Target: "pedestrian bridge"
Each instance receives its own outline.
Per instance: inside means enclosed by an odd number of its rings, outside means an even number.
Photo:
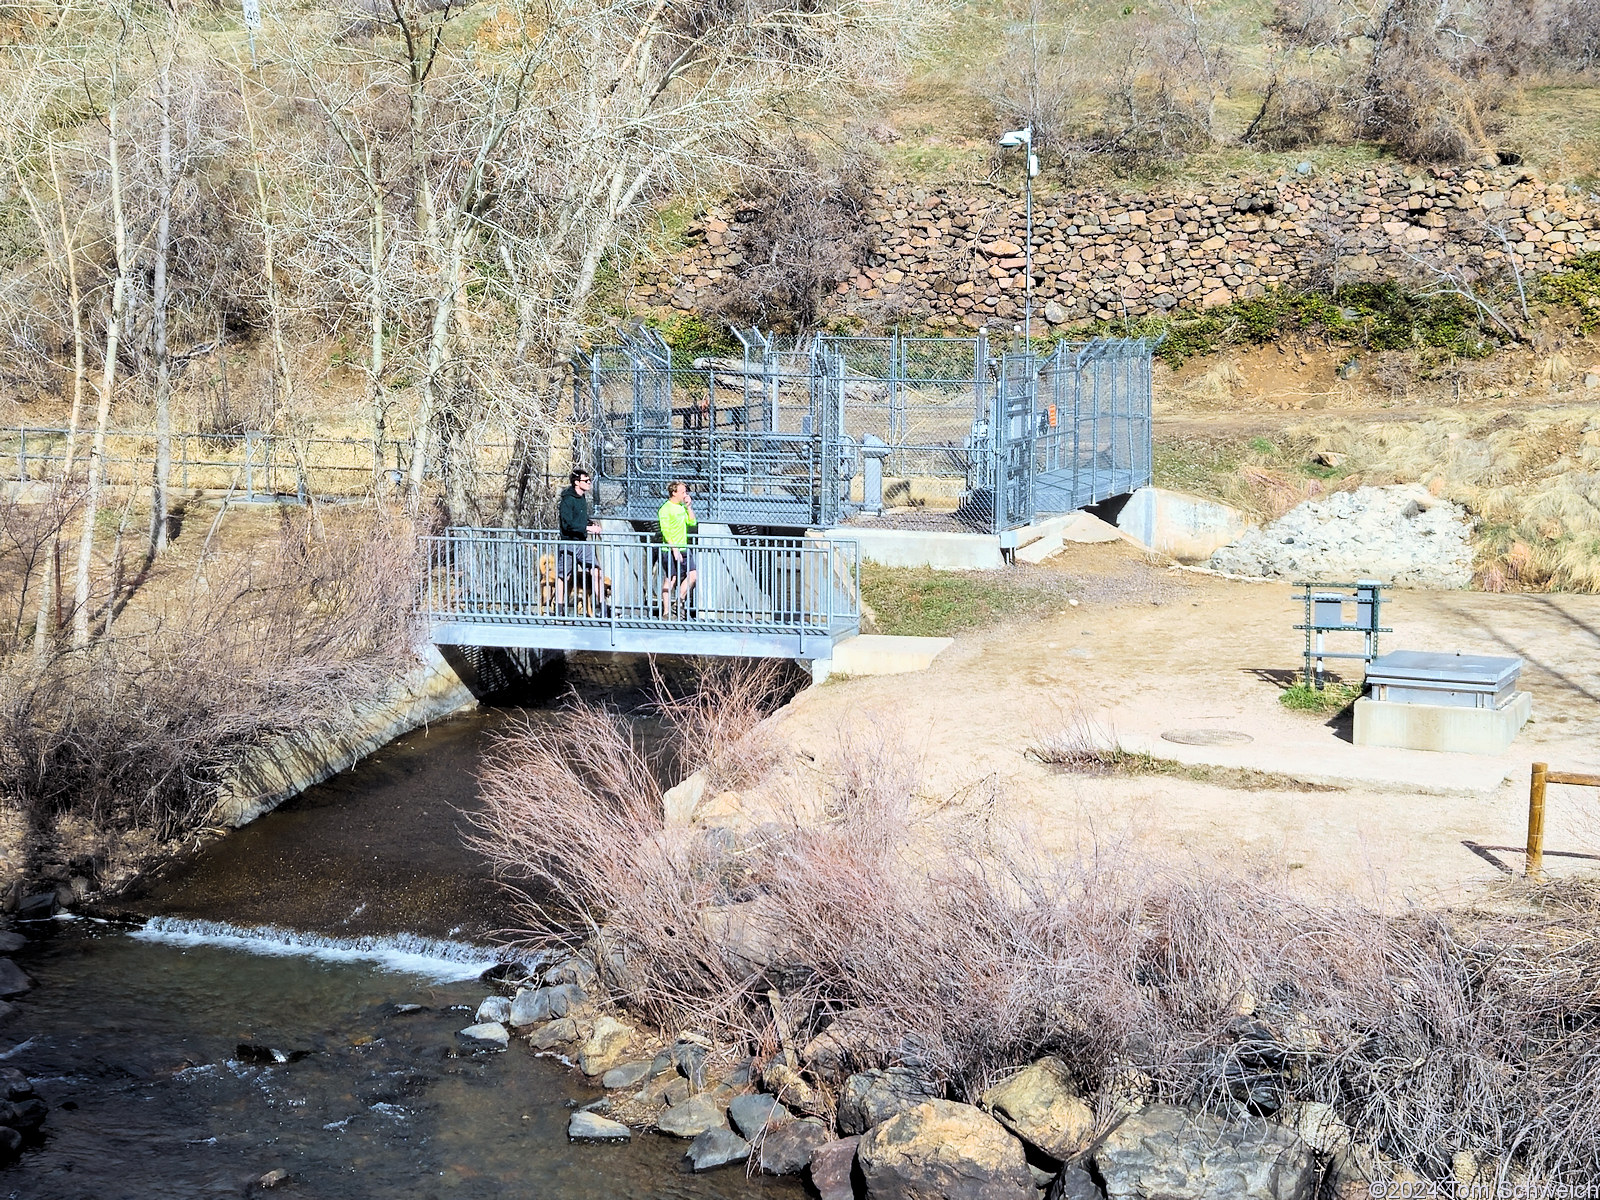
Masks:
[[[583,544],[560,540],[554,532],[487,528],[454,528],[425,540],[426,570],[419,604],[435,645],[693,655],[829,659],[835,642],[860,631],[859,549],[854,542],[819,537],[701,536],[693,544],[699,575],[688,613],[662,612],[664,548],[644,534],[608,533]],[[593,552],[593,568],[582,561],[583,547]]]

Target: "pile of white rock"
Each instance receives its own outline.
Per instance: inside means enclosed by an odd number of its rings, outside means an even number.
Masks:
[[[1211,568],[1234,575],[1293,580],[1353,581],[1370,579],[1388,584],[1435,589],[1461,589],[1470,585],[1472,574],[1471,520],[1460,506],[1433,496],[1421,484],[1361,488],[1302,503],[1268,526],[1250,531],[1213,554],[1208,563]]]

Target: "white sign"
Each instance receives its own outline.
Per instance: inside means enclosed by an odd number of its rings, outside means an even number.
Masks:
[[[243,17],[246,28],[253,32],[259,30],[262,24],[259,0],[242,0]]]

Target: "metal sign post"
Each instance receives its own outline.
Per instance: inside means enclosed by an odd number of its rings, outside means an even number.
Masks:
[[[1383,585],[1370,579],[1352,583],[1318,583],[1302,581],[1295,585],[1306,590],[1292,597],[1305,603],[1305,620],[1293,628],[1305,632],[1304,684],[1319,690],[1324,686],[1324,659],[1358,659],[1368,664],[1378,655],[1378,635],[1393,630],[1380,627]],[[1325,649],[1325,634],[1343,632],[1363,634],[1363,646],[1361,652],[1333,652]],[[1354,619],[1346,617],[1346,606],[1354,604]],[[1336,591],[1332,589],[1352,589],[1348,591]]]
[[[242,0],[243,19],[247,30],[253,71],[257,70],[255,35],[261,27],[262,21],[259,0]]]

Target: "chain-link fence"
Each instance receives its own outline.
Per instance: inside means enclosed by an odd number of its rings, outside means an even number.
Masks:
[[[1058,344],[1048,356],[991,353],[986,338],[865,337],[823,336],[798,345],[752,330],[738,331],[742,357],[676,362],[664,341],[642,333],[597,352],[581,365],[577,401],[607,511],[642,521],[653,515],[670,481],[681,478],[703,497],[711,519],[768,525],[827,524],[852,512],[898,505],[976,513],[985,528],[1006,528],[1131,491],[1150,480],[1151,343],[1136,338]],[[1007,499],[997,503],[995,488],[1004,480]]]

